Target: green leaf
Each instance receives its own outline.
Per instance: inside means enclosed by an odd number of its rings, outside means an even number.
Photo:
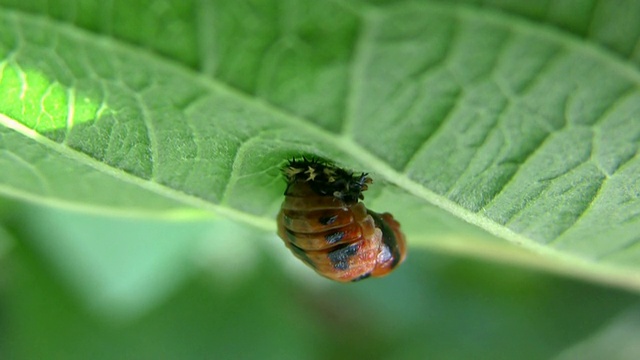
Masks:
[[[288,157],[305,153],[326,157],[354,170],[371,172],[376,182],[365,202],[376,211],[392,211],[401,222],[412,247],[420,246],[529,264],[639,290],[640,164],[638,160],[640,93],[634,43],[638,27],[628,16],[617,22],[606,6],[572,3],[552,7],[547,16],[519,1],[500,14],[493,4],[485,8],[437,3],[391,2],[385,5],[294,0],[288,1],[185,3],[198,14],[198,27],[185,27],[185,13],[181,10],[143,14],[143,35],[131,30],[136,17],[113,14],[114,36],[100,37],[81,28],[109,35],[98,18],[73,17],[52,9],[53,17],[73,22],[75,27],[52,19],[0,8],[0,169],[0,192],[9,196],[65,206],[120,213],[180,214],[204,209],[272,232],[284,185],[277,170]],[[178,26],[175,34],[187,34],[184,44],[162,46],[150,31],[159,36],[161,19]],[[542,257],[529,256],[510,242],[536,250]],[[178,62],[171,62],[142,48],[150,47]],[[94,9],[78,5],[78,14]],[[629,9],[637,8],[638,1],[628,1]]]

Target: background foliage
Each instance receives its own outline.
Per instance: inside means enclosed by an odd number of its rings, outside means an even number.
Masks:
[[[3,195],[0,234],[0,292],[0,354],[12,358],[279,358],[513,358],[638,358],[640,266],[639,107],[640,1],[317,1],[305,0],[117,1],[0,1],[0,9],[0,191]],[[372,174],[376,181],[365,198],[369,208],[393,212],[408,235],[410,250],[408,261],[390,277],[345,286],[329,283],[294,261],[273,234],[283,186],[277,170],[286,157],[312,153]]]

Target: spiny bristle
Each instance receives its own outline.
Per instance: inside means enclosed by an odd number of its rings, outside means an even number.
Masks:
[[[312,158],[302,157],[302,159],[296,158],[289,160],[287,165],[283,166],[283,172],[286,178],[287,182],[290,186],[299,182],[306,182],[317,193],[321,195],[332,196],[348,202],[357,202],[359,198],[363,200],[362,191],[367,190],[368,186],[372,181],[366,173],[362,173],[358,176],[352,172],[336,166],[328,161]]]

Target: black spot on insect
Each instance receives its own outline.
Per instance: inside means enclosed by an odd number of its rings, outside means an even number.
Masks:
[[[366,273],[352,280],[352,282],[356,282],[367,278],[371,276],[371,272],[367,273]]]
[[[325,240],[326,240],[328,244],[333,244],[340,241],[344,237],[345,233],[341,231],[340,231],[325,235]]]
[[[296,243],[297,239],[297,237],[295,233],[288,229],[286,230],[286,234],[289,239],[292,243]]]
[[[359,245],[357,242],[356,244],[351,244],[347,246],[342,247],[328,253],[328,257],[334,268],[340,270],[347,270],[349,267],[349,259],[358,253]]]
[[[310,259],[305,251],[301,249],[294,245],[293,244],[290,248],[292,252],[296,254],[301,260],[309,266],[315,269],[316,267],[315,263]]]
[[[323,216],[318,219],[319,223],[323,225],[328,225],[332,224],[338,219],[338,215],[334,215],[332,216]]]

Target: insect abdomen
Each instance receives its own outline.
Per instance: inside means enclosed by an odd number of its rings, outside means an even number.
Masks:
[[[380,214],[367,210],[359,200],[363,198],[362,193],[372,181],[366,174],[356,176],[342,169],[305,159],[300,161],[292,160],[284,171],[287,178],[287,187],[284,200],[277,221],[279,235],[294,255],[325,277],[342,282],[360,280],[371,276],[375,277],[387,275],[405,258],[405,240],[398,224],[389,213]]]
[[[377,260],[381,247],[385,246],[383,239],[383,231],[376,226],[376,218],[380,216],[374,213],[370,214],[361,202],[351,206],[342,205],[331,209],[306,211],[299,209],[286,208],[290,203],[287,198],[279,215],[279,235],[296,256],[313,268],[322,275],[338,281],[351,281],[370,276],[377,265]],[[333,219],[328,223],[324,223],[329,218]]]

